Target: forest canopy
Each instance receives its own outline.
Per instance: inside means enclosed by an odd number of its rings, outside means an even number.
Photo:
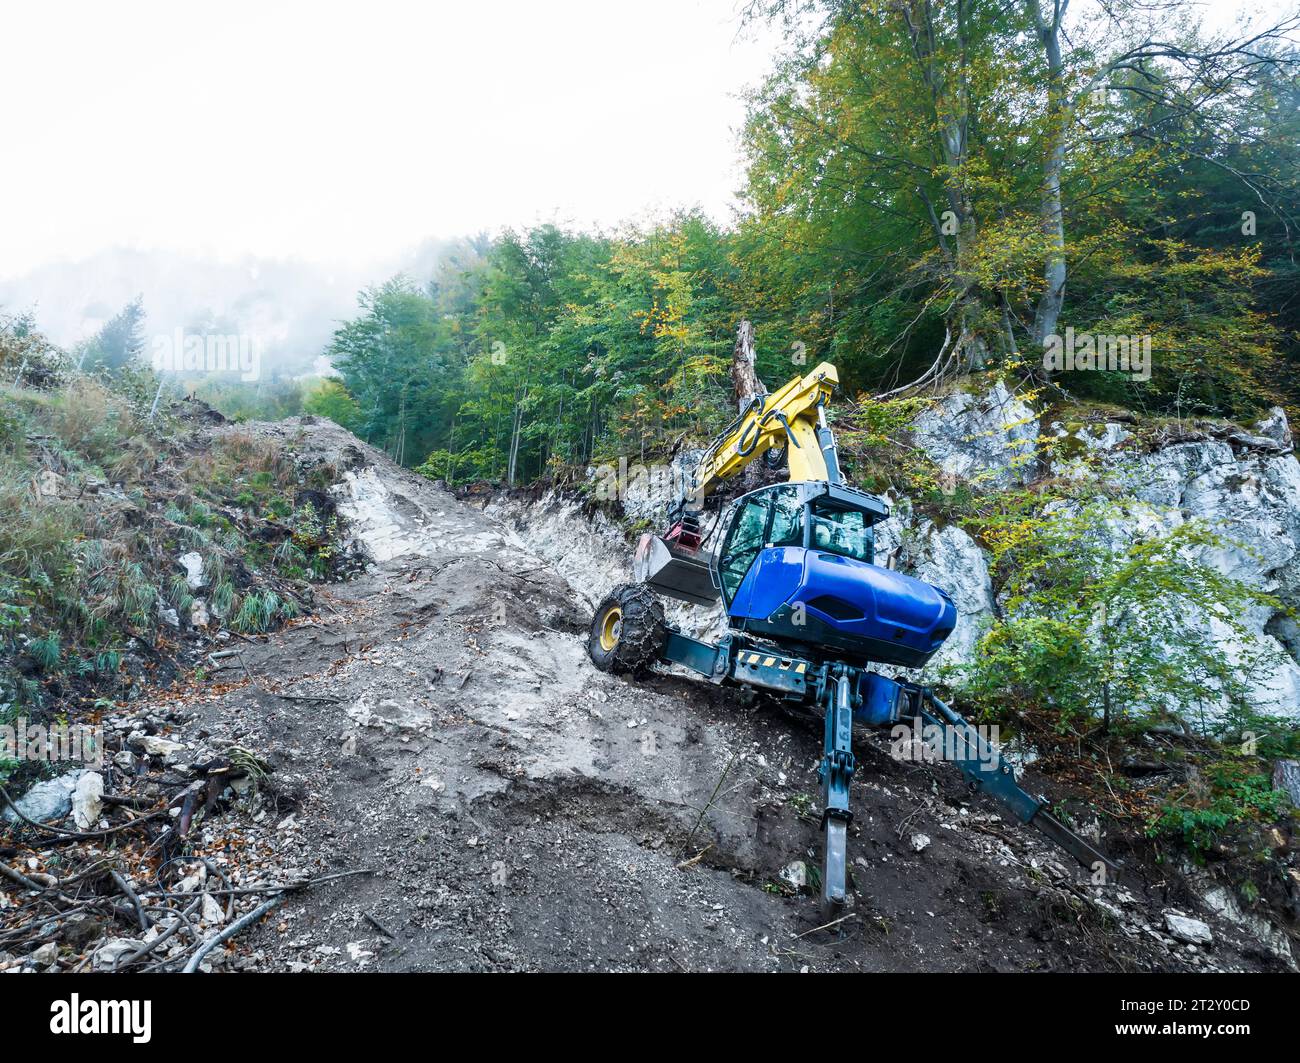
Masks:
[[[571,232],[551,225],[462,242],[427,280],[399,277],[360,293],[358,316],[340,326],[326,352],[340,378],[307,399],[404,463],[450,481],[526,482],[615,455],[644,457],[714,431],[727,413],[727,364],[738,319],[755,322],[761,377],[775,384],[824,359],[837,363],[847,395],[869,395],[985,369],[1044,387],[1053,397],[1117,402],[1148,413],[1244,419],[1277,402],[1295,409],[1300,395],[1300,275],[1295,256],[1300,203],[1299,17],[1238,35],[1204,33],[1188,4],[1125,5],[1122,19],[1105,5],[874,2],[757,3],[747,17],[784,22],[790,47],[769,78],[751,93],[741,146],[747,161],[742,213],[726,227],[691,209],[616,233]],[[1072,371],[1044,363],[1043,351],[1067,335],[1131,338],[1150,349],[1149,379],[1121,371]]]

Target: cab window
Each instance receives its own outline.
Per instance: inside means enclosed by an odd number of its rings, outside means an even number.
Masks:
[[[767,544],[774,546],[802,546],[803,536],[803,506],[797,489],[790,487],[784,487],[775,492],[772,523]]]
[[[858,511],[837,509],[815,501],[812,506],[811,536],[810,547],[867,562],[873,562],[873,536],[871,528],[864,514]]]
[[[763,545],[763,537],[767,521],[769,496],[762,496],[745,503],[736,515],[719,560],[719,575],[728,603],[733,598],[752,562]]]

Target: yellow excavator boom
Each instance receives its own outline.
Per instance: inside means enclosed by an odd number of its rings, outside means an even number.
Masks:
[[[790,482],[821,481],[838,485],[843,483],[832,432],[826,425],[824,406],[838,384],[838,373],[831,363],[821,363],[804,377],[796,377],[775,392],[756,396],[727,429],[715,437],[696,467],[690,490],[680,494],[670,513],[670,527],[663,536],[646,533],[640,538],[633,564],[635,576],[660,594],[697,604],[709,604],[719,597],[707,559],[699,553],[703,540],[700,519],[705,499],[724,481],[773,448],[786,447]]]
[[[831,435],[825,425],[824,406],[838,385],[838,374],[834,365],[823,361],[806,375],[794,378],[774,393],[758,397],[709,447],[696,469],[691,494],[696,506],[723,481],[734,475],[769,449],[787,444],[790,482],[815,480],[841,482]]]

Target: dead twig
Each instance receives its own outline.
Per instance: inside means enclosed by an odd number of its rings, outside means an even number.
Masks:
[[[680,870],[693,866],[698,863],[709,850],[713,847],[711,843],[700,851],[693,857],[675,864],[676,868]]]
[[[694,836],[708,811],[712,806],[727,776],[739,755],[739,752],[733,754],[724,769],[710,797],[702,809],[685,842],[682,848],[683,853],[689,849]]]
[[[379,922],[370,912],[363,912],[363,917],[367,923],[380,933],[391,940],[396,941],[397,939],[396,935]]]
[[[827,923],[796,935],[796,939],[802,938],[822,930],[828,929],[853,918],[857,913],[849,913],[849,914]]]
[[[118,870],[114,869],[110,871],[110,876],[118,887],[130,900],[136,912],[141,929],[147,932],[151,924],[138,896],[130,884]]]

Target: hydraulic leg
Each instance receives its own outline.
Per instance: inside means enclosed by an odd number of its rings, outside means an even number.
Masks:
[[[1024,823],[1033,826],[1090,870],[1098,881],[1117,881],[1122,870],[1120,866],[1049,813],[1047,799],[1030,795],[1017,784],[1013,770],[1000,754],[983,740],[974,726],[938,698],[927,688],[914,688],[920,695],[920,715],[929,724],[951,727],[955,730],[954,752],[956,764],[966,777],[1004,804]]]
[[[726,681],[762,688],[795,702],[818,702],[825,705],[823,755],[818,771],[822,789],[825,854],[822,881],[823,899],[834,905],[846,900],[847,858],[847,827],[852,818],[849,803],[850,783],[856,767],[852,747],[853,703],[858,701],[864,725],[884,726],[907,714],[952,734],[944,752],[967,778],[1006,806],[1023,823],[1033,826],[1090,869],[1100,881],[1116,881],[1122,868],[1051,814],[1046,799],[1031,795],[1018,785],[1012,768],[966,719],[935,696],[930,688],[869,673],[863,696],[854,695],[862,674],[859,669],[842,664],[817,664],[795,656],[785,656],[731,635],[716,644],[703,642],[669,629],[662,654],[664,660],[681,664],[719,683]]]
[[[823,899],[829,904],[843,904],[846,895],[847,827],[853,816],[849,807],[850,785],[855,768],[855,760],[852,750],[852,686],[847,669],[838,665],[831,681],[827,683],[823,758],[819,771],[822,787],[825,860],[822,877]]]

